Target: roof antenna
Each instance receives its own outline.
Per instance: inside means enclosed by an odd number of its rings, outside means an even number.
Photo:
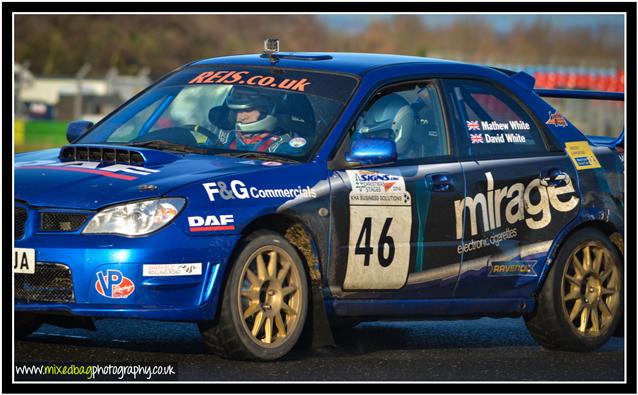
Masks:
[[[279,52],[279,39],[275,38],[269,38],[264,41],[264,48],[263,55],[261,56],[267,57],[272,61],[270,62],[275,63],[279,60],[278,59],[275,55]]]

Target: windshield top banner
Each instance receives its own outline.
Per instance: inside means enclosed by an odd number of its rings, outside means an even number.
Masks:
[[[251,75],[250,71],[221,71],[211,71],[203,72],[188,82],[190,84],[202,84],[212,83],[219,84],[223,83],[230,84],[238,84],[255,85],[280,89],[303,92],[307,86],[312,84],[308,79],[304,78],[300,80],[286,78],[279,81],[273,76]]]
[[[256,68],[251,69],[240,66],[236,68],[220,68],[214,69],[198,67],[184,70],[169,78],[161,85],[202,85],[211,84],[240,85],[281,90],[290,92],[314,95],[345,101],[356,85],[356,80],[351,77],[341,75],[295,70]]]

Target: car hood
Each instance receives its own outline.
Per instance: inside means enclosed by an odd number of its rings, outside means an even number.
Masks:
[[[79,150],[75,150],[65,158],[61,149],[52,149],[15,155],[14,171],[15,185],[15,199],[34,206],[95,210],[104,206],[122,202],[162,196],[174,189],[191,183],[212,178],[258,171],[271,171],[295,164],[268,162],[238,158],[193,154],[175,154],[156,150],[115,146],[91,146],[91,151],[84,154]],[[114,162],[110,156],[108,163],[99,153],[112,152],[118,156]],[[127,156],[127,149],[133,153]]]

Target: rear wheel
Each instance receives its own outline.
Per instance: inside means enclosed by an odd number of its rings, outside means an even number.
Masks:
[[[22,339],[28,336],[37,330],[42,324],[42,319],[36,314],[32,313],[20,312],[15,312],[15,339]]]
[[[537,308],[533,315],[526,317],[526,324],[533,337],[543,346],[550,349],[574,351],[590,351],[602,346],[614,333],[621,318],[622,307],[622,277],[621,260],[613,245],[604,234],[594,229],[584,229],[571,236],[561,248],[555,263],[546,280],[537,299]]]
[[[244,241],[242,249],[231,269],[224,292],[218,324],[214,325],[199,325],[205,343],[211,351],[224,357],[236,359],[269,360],[280,358],[289,352],[298,340],[303,329],[307,313],[308,295],[308,282],[301,258],[292,245],[279,235],[273,232],[260,231],[253,234]]]

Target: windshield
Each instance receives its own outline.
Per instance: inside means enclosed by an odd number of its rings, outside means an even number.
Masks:
[[[309,155],[317,144],[321,142],[354,89],[357,82],[354,78],[342,75],[275,68],[216,67],[206,66],[189,68],[173,74],[110,116],[77,142],[92,143],[147,146],[153,148],[188,152],[240,154],[252,152],[277,155],[299,159]]]

